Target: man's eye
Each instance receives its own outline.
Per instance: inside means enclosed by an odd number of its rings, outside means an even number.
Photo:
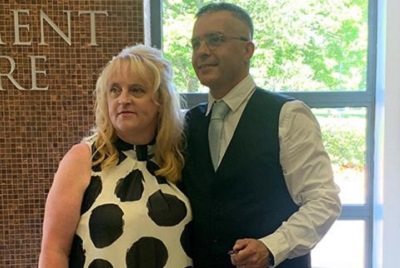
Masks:
[[[192,39],[194,40],[191,40],[191,43],[192,49],[198,49],[200,46],[200,40],[196,39]]]
[[[210,35],[212,36],[208,36],[207,39],[208,43],[211,45],[217,45],[221,43],[222,41],[222,39],[220,35]]]

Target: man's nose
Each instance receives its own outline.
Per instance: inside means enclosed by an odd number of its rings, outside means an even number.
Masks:
[[[201,40],[199,44],[199,46],[197,50],[196,49],[195,54],[209,54],[210,50],[206,42],[204,41],[206,40]]]

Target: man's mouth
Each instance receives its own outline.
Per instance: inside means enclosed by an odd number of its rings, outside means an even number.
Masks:
[[[199,70],[210,67],[214,67],[218,65],[216,64],[199,64],[198,67]]]

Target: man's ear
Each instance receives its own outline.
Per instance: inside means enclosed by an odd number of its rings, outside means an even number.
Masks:
[[[251,41],[248,41],[245,46],[245,52],[244,50],[245,54],[244,57],[246,62],[249,62],[252,57],[254,53],[255,48],[255,44]]]

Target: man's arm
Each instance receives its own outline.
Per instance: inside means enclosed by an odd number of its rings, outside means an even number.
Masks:
[[[324,236],[341,213],[341,205],[339,197],[339,188],[334,182],[330,159],[324,148],[319,125],[315,117],[307,106],[299,101],[287,102],[282,108],[279,129],[280,151],[280,161],[282,166],[286,184],[293,201],[299,206],[299,210],[295,213],[272,234],[260,239],[273,254],[276,266],[287,258],[294,258],[309,253]]]

